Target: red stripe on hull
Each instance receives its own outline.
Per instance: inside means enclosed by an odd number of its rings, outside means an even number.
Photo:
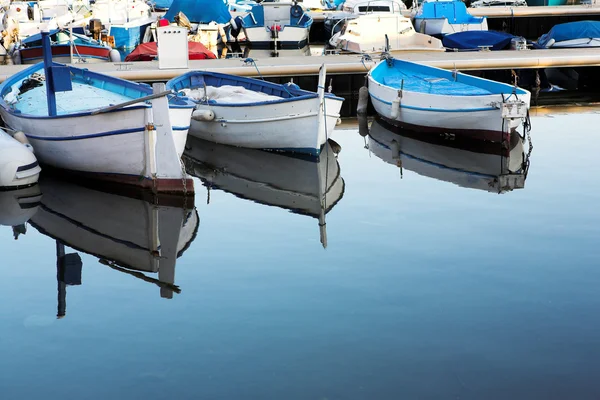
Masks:
[[[102,47],[82,45],[78,45],[74,47],[74,56],[91,56],[108,60],[111,49]],[[20,52],[22,60],[34,59],[43,57],[43,51],[41,47],[34,47],[32,48],[28,48],[20,49]],[[53,56],[70,56],[70,47],[67,45],[55,45],[51,47]]]

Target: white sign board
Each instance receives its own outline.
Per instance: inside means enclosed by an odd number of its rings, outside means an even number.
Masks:
[[[159,69],[188,68],[188,33],[186,28],[174,26],[157,27],[157,38]]]

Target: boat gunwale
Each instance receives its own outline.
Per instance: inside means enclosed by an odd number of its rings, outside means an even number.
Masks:
[[[244,87],[243,83],[250,85],[256,85],[265,88],[269,88],[287,92],[297,96],[275,100],[255,102],[235,103],[219,103],[215,101],[212,103],[190,98],[188,99],[197,105],[201,105],[223,107],[249,107],[288,103],[318,98],[318,93],[308,91],[303,89],[284,86],[287,84],[279,84],[252,78],[242,77],[236,75],[232,75],[206,71],[191,71],[170,80],[166,84],[166,88],[179,92],[184,89],[196,89],[201,86],[185,86],[184,81],[194,76],[210,76],[219,79],[226,79],[236,81],[242,84],[236,86]],[[325,99],[342,101],[346,100],[331,93],[325,93]],[[176,89],[176,85],[184,86],[180,89]]]
[[[527,96],[530,92],[520,87],[516,87],[508,84],[468,75],[457,71],[457,75],[462,76],[469,80],[486,82],[499,89],[500,88],[506,89],[509,93],[500,92],[496,93],[468,95],[454,94],[443,94],[431,93],[402,89],[403,93],[408,93],[434,97],[440,99],[444,98],[469,99],[473,99],[484,100],[485,96],[491,98],[503,95],[511,96],[515,94],[518,96]],[[434,76],[445,75],[452,72],[444,69],[415,63],[394,58],[393,61],[394,65],[389,68],[400,69],[398,64],[402,63],[416,66],[426,72],[432,71]],[[368,72],[369,85],[372,82],[381,87],[391,90],[397,91],[401,88],[396,88],[379,81],[372,74],[382,67],[382,65],[386,65],[387,61],[383,60]],[[490,91],[487,88],[469,83],[462,82],[467,85],[484,89]],[[372,96],[371,91],[368,92]]]
[[[35,72],[43,69],[45,63],[41,62],[33,65],[13,75],[0,84],[0,108],[9,114],[16,117],[28,119],[49,119],[74,118],[90,116],[103,107],[98,107],[82,111],[52,116],[46,115],[39,115],[24,113],[14,108],[5,100],[5,96],[12,91],[12,86],[17,83],[21,82]],[[93,79],[118,85],[137,90],[140,94],[149,95],[153,94],[151,86],[146,84],[133,82],[118,78],[94,72],[84,68],[79,68],[69,65],[53,62],[53,66],[67,66],[71,71],[76,71]],[[191,109],[196,106],[191,100],[185,97],[174,95],[169,101],[169,109]],[[121,108],[105,112],[105,114],[127,110],[144,109],[150,108],[152,104],[144,103],[145,104]],[[181,104],[171,104],[173,98]],[[135,101],[135,96],[130,98]],[[103,106],[108,107],[109,105]]]

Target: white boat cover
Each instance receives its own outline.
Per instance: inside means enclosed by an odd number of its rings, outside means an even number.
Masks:
[[[220,87],[206,86],[206,95],[209,100],[213,100],[219,103],[238,104],[262,102],[277,100],[281,100],[281,97],[270,95],[260,92],[249,90],[240,86],[225,85]],[[199,88],[195,89],[183,89],[182,91],[187,97],[198,101],[204,99],[205,95],[204,88]]]

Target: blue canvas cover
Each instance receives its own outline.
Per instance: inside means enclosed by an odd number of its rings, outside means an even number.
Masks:
[[[172,4],[173,2],[173,0],[151,0],[151,2],[149,3],[153,4],[156,9],[164,10],[168,10]]]
[[[173,2],[167,13],[165,14],[165,18],[171,22],[173,22],[175,17],[179,12],[183,12],[190,22],[199,23],[209,23],[213,21],[221,24],[229,22],[231,19],[227,4],[221,0],[173,0]]]
[[[552,38],[557,42],[577,39],[594,38],[600,38],[600,21],[578,21],[576,22],[570,22],[556,25],[547,33],[541,36],[538,41],[538,45],[541,47],[545,47]]]
[[[510,46],[511,41],[515,36],[504,32],[492,31],[465,31],[451,34],[444,36],[442,40],[444,47],[452,49],[467,50],[479,50],[481,46],[489,46],[493,50],[501,50]]]

